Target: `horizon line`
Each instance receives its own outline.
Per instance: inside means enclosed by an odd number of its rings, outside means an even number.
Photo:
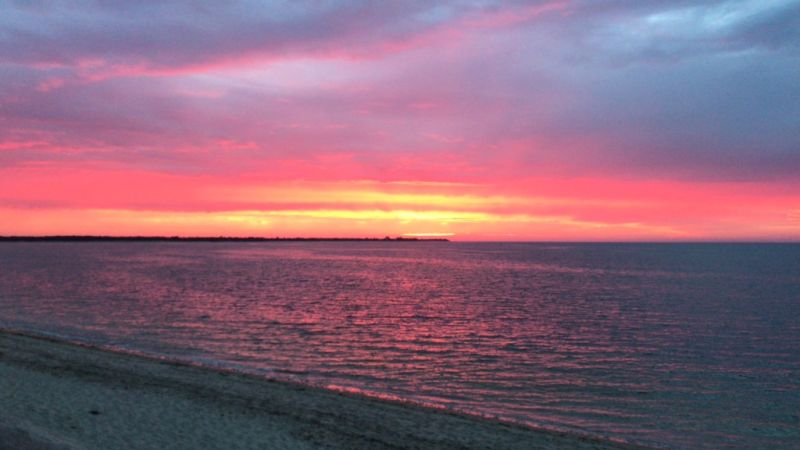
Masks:
[[[0,242],[30,242],[43,241],[57,242],[119,241],[155,241],[178,242],[182,241],[207,242],[239,241],[248,242],[305,242],[341,241],[362,242],[432,242],[453,242],[449,238],[440,236],[420,237],[415,236],[355,237],[340,237],[330,236],[326,237],[280,236],[267,237],[261,236],[190,236],[168,235],[58,235],[0,235]],[[755,240],[735,239],[659,240],[510,240],[470,239],[456,242],[517,243],[568,244],[800,244],[800,240]]]
[[[282,237],[278,236],[272,237],[244,236],[188,236],[130,235],[126,236],[108,235],[37,235],[33,236],[15,235],[8,236],[0,235],[0,241],[450,241],[443,237],[408,237],[400,236],[394,237],[386,236],[382,238],[376,237]]]

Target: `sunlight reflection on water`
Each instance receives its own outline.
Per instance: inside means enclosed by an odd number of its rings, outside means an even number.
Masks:
[[[800,245],[657,245],[434,243],[316,243],[2,243],[0,250],[0,323],[9,326],[50,332],[97,343],[255,370],[266,374],[341,389],[415,401],[534,424],[605,435],[637,442],[675,446],[789,446],[800,437],[796,405],[800,403],[800,325]]]

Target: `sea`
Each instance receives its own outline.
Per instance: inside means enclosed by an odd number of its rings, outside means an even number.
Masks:
[[[520,423],[527,425],[660,448],[800,448],[800,244],[663,244],[392,242],[0,242],[0,327],[198,364],[244,371],[264,376]]]

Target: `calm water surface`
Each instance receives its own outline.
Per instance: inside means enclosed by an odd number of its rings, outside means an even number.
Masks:
[[[553,428],[672,448],[761,447],[798,448],[800,437],[800,245],[640,244],[356,243],[115,243],[0,243],[0,325],[209,364],[229,366],[319,385],[402,399]]]

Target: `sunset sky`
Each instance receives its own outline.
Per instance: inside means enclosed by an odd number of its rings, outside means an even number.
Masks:
[[[42,1],[0,1],[0,235],[93,234],[128,235],[335,236],[448,236],[460,240],[800,240],[800,0],[661,1],[570,0],[552,1],[171,1]]]

